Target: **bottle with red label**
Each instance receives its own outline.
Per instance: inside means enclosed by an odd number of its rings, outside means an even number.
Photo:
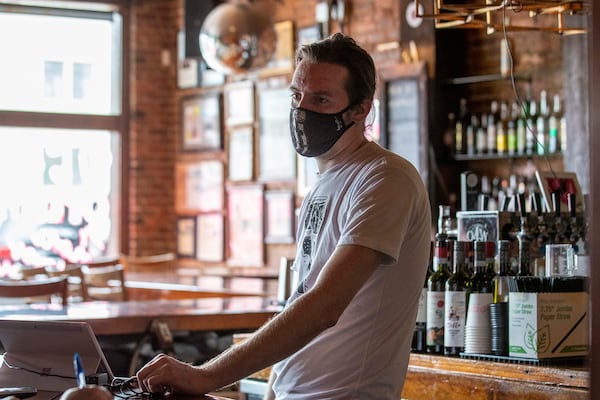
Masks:
[[[448,254],[449,250],[449,241],[443,237],[438,237],[435,242],[433,262],[433,271],[428,280],[427,303],[427,320],[426,324],[427,334],[427,352],[433,354],[443,354],[444,350],[445,298],[445,284],[450,275]]]

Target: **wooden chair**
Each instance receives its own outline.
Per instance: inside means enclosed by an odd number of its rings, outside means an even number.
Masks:
[[[20,277],[20,279],[25,280],[30,280],[40,278],[47,278],[48,276],[47,272],[45,267],[34,267],[30,268],[21,268],[18,273]]]
[[[83,284],[83,276],[81,268],[81,265],[68,263],[63,270],[59,270],[48,268],[46,268],[47,275],[52,277],[61,276],[67,276],[69,284],[69,302],[80,301],[84,300],[87,296],[85,292],[85,288]]]
[[[51,302],[52,295],[59,295],[62,299],[62,306],[68,306],[68,280],[66,276],[60,276],[58,277],[53,277],[41,278],[33,280],[0,281],[0,297],[11,298],[22,298],[26,303],[39,302]]]
[[[128,300],[127,292],[125,286],[124,267],[119,263],[116,264],[96,267],[88,265],[81,265],[82,279],[82,284],[85,296],[84,300],[97,300],[120,301]]]
[[[121,257],[110,257],[108,258],[100,259],[89,262],[84,263],[80,263],[82,266],[85,265],[90,268],[95,268],[111,266],[122,264],[122,262]]]
[[[125,269],[128,271],[137,272],[173,272],[175,268],[176,257],[175,253],[170,252],[144,256],[136,256],[122,255],[121,260]]]

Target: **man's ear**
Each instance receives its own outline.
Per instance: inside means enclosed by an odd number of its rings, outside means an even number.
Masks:
[[[373,99],[365,99],[358,103],[357,103],[354,109],[356,116],[360,118],[361,119],[366,119],[371,109],[373,103]]]

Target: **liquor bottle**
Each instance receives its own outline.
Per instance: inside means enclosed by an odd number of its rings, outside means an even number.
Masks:
[[[519,108],[519,116],[516,123],[516,150],[517,154],[522,155],[526,153],[527,129],[527,117],[529,110],[529,102],[524,102]]]
[[[487,114],[483,113],[479,118],[480,123],[476,131],[476,154],[485,154],[487,151],[487,126],[488,120]]]
[[[561,102],[559,94],[555,94],[553,98],[553,109],[548,119],[548,153],[555,153],[562,149],[559,148],[560,140],[560,128],[562,115]]]
[[[530,155],[534,154],[536,138],[537,136],[536,132],[537,122],[537,103],[535,99],[531,99],[529,102],[529,108],[527,116],[526,125],[526,154]]]
[[[567,148],[567,138],[568,132],[567,121],[565,115],[561,113],[560,121],[559,136],[560,140],[559,141],[560,145],[559,147],[561,152],[565,152]]]
[[[453,272],[447,280],[445,284],[445,306],[444,329],[444,354],[450,356],[458,356],[464,349],[465,324],[466,320],[468,289],[470,285],[469,277],[466,272],[464,241],[454,241],[453,262]]]
[[[546,153],[547,142],[548,134],[548,118],[550,114],[549,111],[547,96],[547,92],[543,89],[540,93],[539,111],[538,116],[536,122],[536,130],[537,140],[536,151],[538,155],[542,155]]]
[[[471,121],[467,105],[467,101],[466,98],[461,98],[459,102],[459,111],[455,126],[455,150],[456,154],[466,154],[466,131]]]
[[[415,331],[414,329],[411,351],[418,353],[425,353],[427,350],[426,343],[427,331],[426,327],[427,319],[427,302],[428,280],[432,273],[433,257],[433,250],[434,244],[431,240],[430,247],[430,253],[428,266],[424,283],[419,300],[417,313]]]
[[[485,242],[481,241],[474,241],[475,255],[475,272],[471,280],[471,284],[467,310],[467,321],[465,331],[465,353],[489,354],[491,351],[491,336],[489,306],[493,300],[493,287],[492,280],[487,273],[485,251]]]
[[[520,109],[517,101],[513,101],[511,107],[510,117],[507,123],[507,133],[506,131],[507,139],[507,153],[511,156],[517,154],[517,126],[519,118]]]
[[[518,239],[519,246],[518,253],[518,270],[516,275],[523,277],[528,276],[532,276],[531,268],[531,264],[530,243],[527,239],[519,236]]]
[[[433,271],[428,280],[427,303],[427,321],[426,325],[427,333],[427,352],[434,354],[443,354],[444,346],[444,325],[445,307],[444,303],[445,299],[445,283],[450,274],[448,263],[448,252],[449,240],[442,238],[435,241],[433,264]]]
[[[488,114],[487,129],[487,151],[490,155],[496,153],[496,124],[500,118],[498,107],[498,103],[495,99],[491,103],[490,113]]]
[[[470,122],[466,129],[466,154],[470,156],[475,155],[476,149],[475,137],[477,130],[479,126],[479,121],[476,115],[471,115]]]
[[[507,132],[509,115],[508,106],[507,102],[503,101],[500,105],[500,120],[496,122],[496,152],[501,155],[507,154]]]
[[[443,143],[446,149],[448,150],[449,154],[454,154],[456,148],[455,141],[456,135],[455,130],[456,120],[455,113],[451,112],[448,115],[447,125],[443,137]]]

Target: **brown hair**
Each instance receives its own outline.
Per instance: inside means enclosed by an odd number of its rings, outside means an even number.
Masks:
[[[376,87],[376,70],[372,57],[350,37],[340,33],[336,33],[326,38],[312,43],[303,45],[297,50],[295,58],[296,65],[302,60],[306,60],[312,63],[329,63],[339,65],[348,69],[349,74],[345,89],[348,94],[351,103],[357,103],[367,99],[372,100],[374,96]]]

